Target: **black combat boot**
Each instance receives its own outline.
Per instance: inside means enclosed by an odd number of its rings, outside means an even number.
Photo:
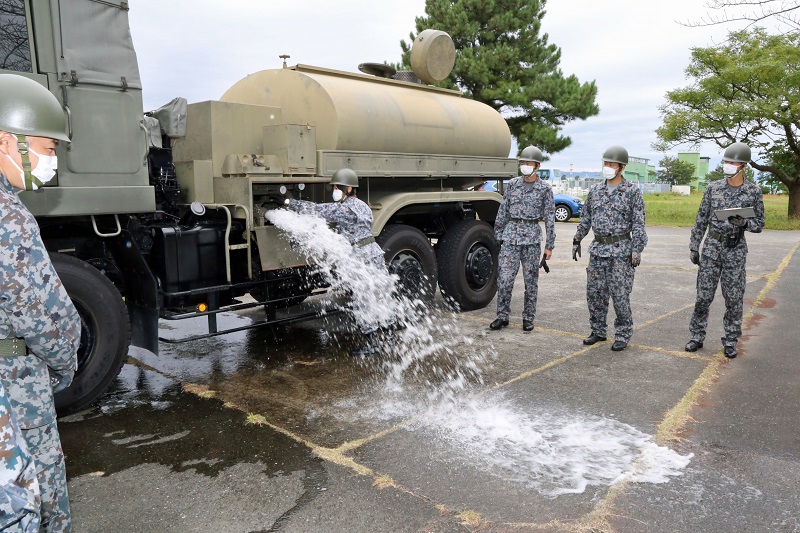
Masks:
[[[507,319],[505,320],[498,318],[497,318],[489,326],[491,330],[499,330],[509,325],[509,321]]]
[[[686,345],[685,347],[685,351],[688,352],[695,352],[699,349],[703,347],[703,342],[695,339],[691,339]]]
[[[533,322],[529,320],[523,320],[523,330],[527,332],[533,330],[534,328]]]
[[[624,350],[627,346],[627,342],[625,341],[619,340],[615,340],[611,347],[612,352],[613,351],[620,351]]]
[[[733,345],[728,345],[724,346],[724,354],[726,358],[730,358],[730,359],[738,357],[737,356],[737,348],[735,344]]]
[[[601,336],[596,334],[592,332],[589,337],[583,340],[583,344],[586,345],[592,345],[598,342],[604,341],[607,340],[605,336]]]

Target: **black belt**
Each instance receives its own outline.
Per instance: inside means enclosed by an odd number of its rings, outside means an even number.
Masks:
[[[515,218],[511,217],[510,220],[514,222],[529,223],[537,223],[541,222],[542,219],[539,218],[533,219]]]
[[[27,346],[24,340],[14,337],[4,339],[0,340],[0,358],[11,357],[24,356],[28,354]]]
[[[613,236],[601,236],[595,235],[594,240],[603,244],[611,244],[631,239],[630,233],[625,234]]]
[[[376,242],[374,237],[373,236],[369,236],[357,241],[354,245],[354,246],[359,248],[375,242]]]
[[[708,236],[717,240],[721,242],[725,242],[727,239],[727,237],[721,233],[709,228],[708,232]]]

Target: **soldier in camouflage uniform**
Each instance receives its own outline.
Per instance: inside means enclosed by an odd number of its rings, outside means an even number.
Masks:
[[[645,229],[645,209],[642,194],[638,187],[624,179],[623,172],[628,162],[628,151],[620,146],[612,146],[603,153],[603,173],[606,181],[592,187],[582,210],[580,222],[573,240],[573,258],[576,262],[581,253],[580,242],[592,228],[594,239],[589,248],[590,256],[587,272],[587,300],[590,316],[591,335],[582,342],[587,346],[606,340],[607,318],[609,295],[613,300],[616,315],[615,324],[615,341],[610,349],[617,351],[625,350],[633,332],[633,322],[630,301],[635,269],[641,262],[641,254],[648,241]]]
[[[490,325],[490,329],[498,330],[508,325],[513,285],[521,262],[525,286],[523,318],[523,331],[533,331],[538,291],[538,274],[540,265],[542,232],[539,222],[544,220],[546,228],[545,259],[550,260],[555,241],[555,226],[553,193],[550,184],[538,178],[537,171],[543,158],[541,150],[533,146],[527,146],[519,155],[522,176],[510,180],[505,187],[504,194],[495,222],[495,238],[501,246],[498,260],[499,266],[498,280],[497,317]]]
[[[41,531],[72,531],[63,454],[57,427],[53,394],[69,386],[76,370],[81,326],[80,318],[55,271],[41,239],[37,222],[17,196],[17,189],[36,190],[54,176],[56,163],[55,154],[56,139],[68,141],[64,111],[54,96],[38,83],[23,77],[5,74],[0,77],[0,218],[0,340],[0,372],[0,380],[6,391],[23,437],[35,462],[41,497]]]
[[[339,233],[343,235],[354,248],[357,255],[365,263],[386,272],[383,251],[372,235],[373,216],[371,208],[364,202],[357,198],[358,177],[354,170],[344,168],[336,171],[330,181],[333,203],[317,203],[293,199],[287,199],[282,195],[276,194],[270,195],[271,200],[278,205],[287,207],[293,211],[320,216],[330,223],[335,225]],[[379,351],[377,332],[381,324],[368,318],[368,313],[357,313],[362,319],[358,326],[364,338],[363,345],[351,353],[356,356],[373,355]],[[360,303],[356,297],[353,302],[354,307]]]
[[[737,354],[737,342],[741,334],[741,328],[746,277],[745,263],[748,249],[744,235],[744,230],[756,233],[761,232],[765,222],[762,192],[758,186],[744,179],[744,171],[751,158],[751,150],[745,143],[737,142],[728,147],[723,156],[723,167],[725,178],[712,182],[705,191],[690,238],[690,260],[699,267],[697,279],[697,297],[694,312],[690,322],[691,339],[685,347],[686,351],[693,352],[703,347],[710,308],[717,286],[720,282],[726,308],[723,321],[725,335],[722,339],[725,357],[734,358]],[[714,214],[717,210],[752,206],[755,215],[752,219],[735,216],[720,219]],[[700,254],[700,245],[708,227],[708,232]]]

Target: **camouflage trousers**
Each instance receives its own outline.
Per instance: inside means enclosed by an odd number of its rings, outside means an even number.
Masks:
[[[500,250],[498,260],[499,267],[498,278],[497,319],[508,320],[510,313],[512,291],[520,264],[522,264],[525,289],[523,315],[523,320],[534,321],[536,314],[536,305],[538,293],[538,283],[541,249],[541,244],[517,245],[503,243]]]
[[[56,421],[40,427],[29,429],[23,429],[22,433],[36,464],[37,475],[41,492],[41,527],[40,531],[50,533],[70,532],[72,530],[64,458]]]
[[[630,263],[630,258],[626,256],[620,257],[599,257],[591,254],[587,270],[587,301],[590,317],[590,325],[592,332],[601,337],[607,337],[607,318],[609,298],[612,298],[616,317],[614,322],[615,334],[615,339],[628,343],[633,333],[633,321],[630,300],[630,294],[632,290],[635,270]]]
[[[701,342],[705,339],[710,307],[714,299],[717,286],[721,283],[721,290],[725,303],[726,309],[723,319],[723,324],[725,335],[721,340],[724,346],[735,345],[742,333],[741,328],[743,312],[743,301],[746,283],[746,252],[743,246],[733,249],[721,249],[718,255],[705,254],[701,256],[697,279],[697,297],[693,315],[690,322],[690,328],[691,338]]]
[[[35,463],[28,449],[12,411],[3,386],[0,383],[0,531],[18,533],[38,533],[40,524],[40,492]]]

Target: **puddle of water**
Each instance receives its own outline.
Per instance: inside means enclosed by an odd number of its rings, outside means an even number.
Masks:
[[[609,486],[624,480],[641,483],[665,483],[673,476],[680,476],[694,455],[681,455],[666,447],[655,445],[651,436],[614,419],[571,412],[562,407],[544,406],[523,410],[501,393],[475,398],[455,398],[447,402],[423,402],[398,395],[387,395],[362,410],[340,410],[360,417],[393,421],[413,417],[414,421],[405,429],[439,441],[437,449],[448,458],[503,480],[519,484],[550,498],[573,493],[582,493],[590,486]],[[341,405],[353,405],[351,400]]]

